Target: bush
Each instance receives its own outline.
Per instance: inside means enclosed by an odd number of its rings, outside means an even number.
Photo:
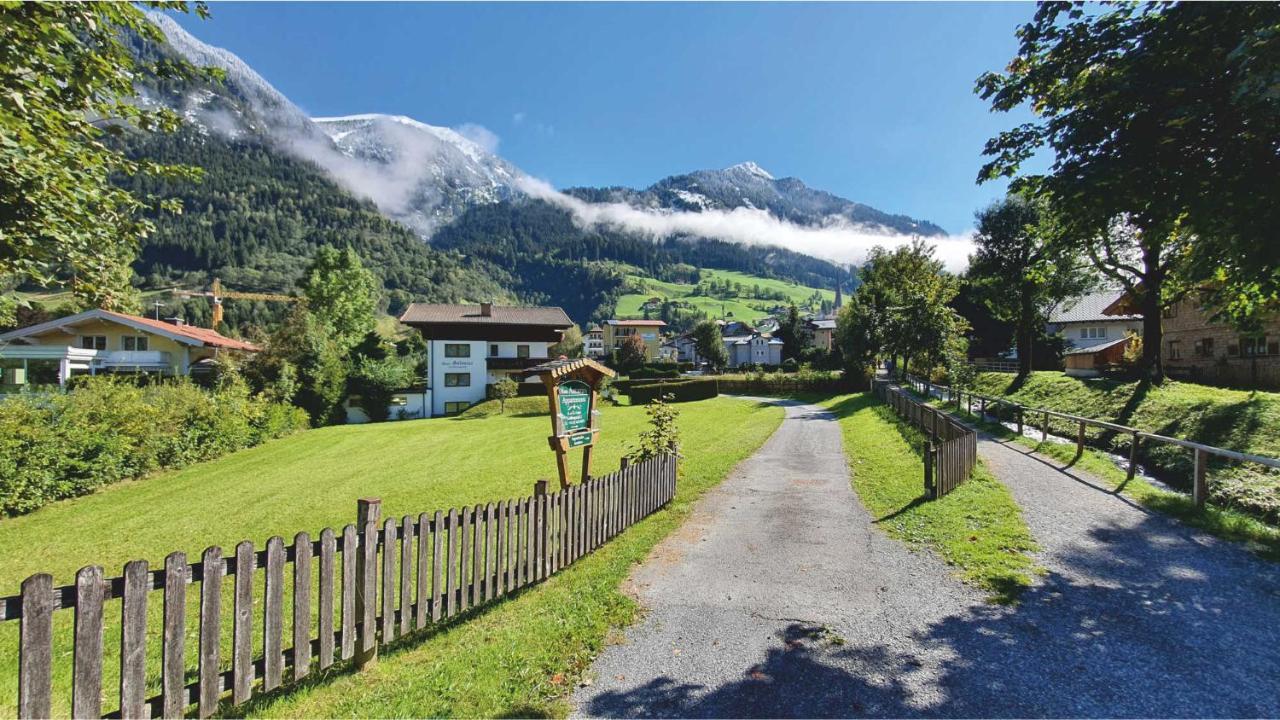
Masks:
[[[63,394],[23,394],[0,402],[0,510],[9,515],[27,513],[55,500],[86,494],[101,486],[139,477],[158,469],[175,468],[215,457],[308,427],[306,414],[298,409],[250,395],[242,382],[232,382],[215,391],[204,390],[187,381],[158,384],[144,387],[105,377],[81,380],[76,390]]]
[[[671,402],[685,402],[713,398],[719,394],[718,383],[715,378],[689,378],[687,379],[629,385],[625,391],[633,405],[646,404],[657,398],[668,396]]]
[[[680,373],[676,368],[668,366],[659,368],[652,366],[646,366],[641,368],[634,370],[629,373],[629,378],[634,380],[651,379],[669,379],[679,377]]]

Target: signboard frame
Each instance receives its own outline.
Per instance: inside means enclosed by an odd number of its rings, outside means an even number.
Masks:
[[[583,450],[581,480],[586,481],[590,476],[593,449],[598,438],[599,428],[597,405],[599,396],[598,389],[602,380],[615,375],[612,370],[590,359],[570,359],[563,358],[530,368],[524,377],[539,376],[547,390],[553,433],[548,439],[550,447],[555,453],[562,488],[569,488],[568,451],[581,446]],[[585,409],[581,398],[586,398]]]

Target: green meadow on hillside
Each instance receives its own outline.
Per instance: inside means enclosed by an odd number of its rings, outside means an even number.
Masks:
[[[740,320],[754,320],[765,316],[771,307],[793,303],[801,307],[817,293],[825,300],[834,301],[834,291],[810,287],[783,280],[758,277],[737,272],[718,270],[701,270],[702,281],[741,283],[744,291],[737,297],[724,298],[692,295],[696,285],[660,281],[640,275],[628,275],[628,285],[643,291],[626,293],[619,297],[615,314],[617,318],[638,318],[644,315],[643,304],[652,297],[682,302],[715,318],[730,317]],[[786,299],[757,299],[752,295],[757,286],[763,294],[779,294]]]

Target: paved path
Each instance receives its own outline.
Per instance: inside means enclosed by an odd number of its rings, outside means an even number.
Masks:
[[[1274,568],[1225,543],[1215,542],[1066,475],[1015,449],[984,440],[981,453],[1014,490],[1041,545],[1047,577],[1014,608],[992,606],[950,576],[947,568],[930,553],[912,553],[880,532],[852,492],[836,419],[813,406],[788,403],[787,418],[773,437],[700,504],[683,528],[663,542],[631,578],[633,590],[650,612],[594,663],[594,682],[573,696],[576,714],[603,716],[1279,716],[1280,588]]]

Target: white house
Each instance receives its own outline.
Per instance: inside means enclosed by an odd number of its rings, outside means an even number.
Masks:
[[[1058,305],[1050,314],[1046,328],[1047,334],[1061,334],[1068,350],[1079,350],[1110,345],[1130,334],[1140,335],[1142,331],[1142,318],[1138,315],[1108,315],[1103,312],[1119,299],[1124,292],[1120,290],[1106,290],[1065,300]]]
[[[428,372],[427,391],[431,416],[454,415],[487,397],[487,386],[508,376],[518,381],[522,371],[549,359],[549,349],[573,323],[560,307],[502,307],[487,303],[472,305],[413,304],[407,308],[400,318],[401,322],[420,330],[428,344]]]
[[[783,341],[765,333],[758,332],[747,335],[723,337],[729,357],[729,367],[746,367],[754,365],[781,365]]]
[[[591,324],[584,336],[584,355],[589,358],[598,358],[602,357],[606,354],[604,343],[604,331],[598,324]]]
[[[259,349],[250,343],[221,335],[213,330],[187,325],[178,320],[164,321],[98,309],[94,309],[0,334],[0,384],[7,389],[19,389],[25,385],[64,384],[73,376],[109,373],[150,373],[171,376],[197,373],[206,368],[213,357],[222,352],[253,352]]]

